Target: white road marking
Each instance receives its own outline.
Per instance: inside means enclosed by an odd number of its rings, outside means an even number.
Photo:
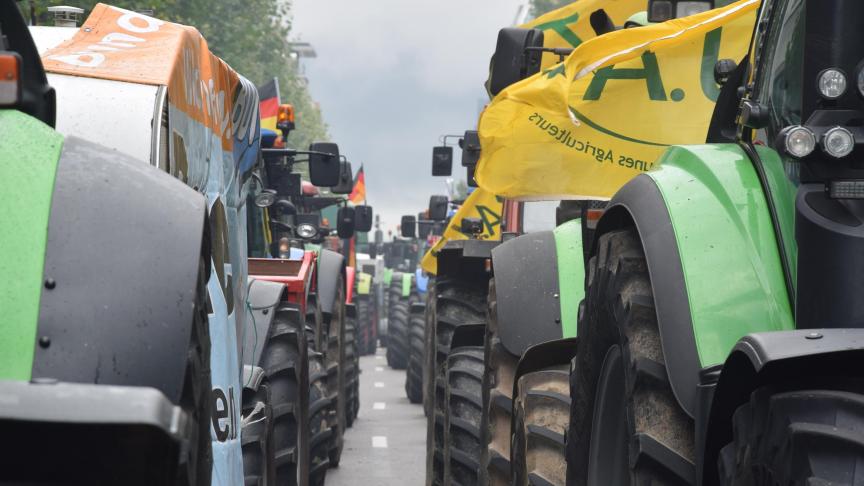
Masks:
[[[385,358],[385,357],[381,355],[377,355],[376,354],[375,359],[380,360],[384,360]]]
[[[384,402],[375,402],[373,405],[373,410],[382,410],[386,409],[386,403]]]
[[[377,366],[376,368],[375,366],[375,371],[378,372],[383,372],[383,367]]]
[[[373,448],[386,448],[388,447],[387,438],[386,436],[373,436],[372,439],[372,444]]]
[[[384,383],[382,382],[374,382],[374,387],[377,388],[382,388],[384,387]]]

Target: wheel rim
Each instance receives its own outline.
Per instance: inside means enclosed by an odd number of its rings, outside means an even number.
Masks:
[[[593,415],[589,453],[588,476],[588,484],[597,484],[620,485],[629,484],[629,470],[628,439],[623,361],[620,346],[611,347],[605,356],[598,383]]]

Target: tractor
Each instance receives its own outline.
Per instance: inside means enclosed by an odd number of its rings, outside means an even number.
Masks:
[[[516,484],[677,484],[694,485],[854,484],[860,477],[862,381],[857,366],[864,352],[861,312],[855,295],[862,270],[861,200],[864,186],[860,172],[859,123],[864,91],[860,43],[864,5],[841,0],[763,0],[749,54],[744,59],[719,61],[714,80],[722,86],[704,145],[669,147],[660,159],[659,169],[635,177],[616,193],[597,222],[586,257],[557,246],[555,271],[561,285],[521,315],[531,317],[531,335],[512,375],[511,481]],[[684,2],[652,0],[648,8],[649,20],[667,20]],[[513,261],[498,260],[518,238],[498,248],[492,257],[499,294],[501,270]],[[518,337],[525,322],[513,321],[500,335]],[[499,327],[504,314],[500,305],[531,283],[525,278],[515,294],[499,295]],[[560,298],[561,322],[542,312]],[[575,324],[566,320],[564,308],[577,308]]]

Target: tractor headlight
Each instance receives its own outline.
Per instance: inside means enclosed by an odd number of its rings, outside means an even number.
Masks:
[[[838,69],[830,68],[822,71],[818,77],[818,88],[820,93],[824,98],[832,100],[838,98],[844,94],[847,88],[847,80],[845,74]]]
[[[704,12],[710,10],[712,6],[711,1],[679,1],[676,6],[676,18],[680,18]]]
[[[862,66],[857,75],[857,85],[859,92],[863,97],[864,95],[864,66]]]
[[[780,148],[787,154],[796,158],[802,158],[812,153],[816,145],[816,136],[811,130],[803,126],[795,125],[783,129],[778,136]]]
[[[302,223],[304,224],[299,224],[296,228],[296,232],[298,236],[305,239],[309,239],[314,237],[318,232],[316,227],[312,225],[307,223]]]
[[[855,140],[853,134],[848,130],[842,127],[837,126],[828,130],[822,137],[822,149],[829,155],[836,158],[841,158],[850,154],[854,148],[855,144]]]

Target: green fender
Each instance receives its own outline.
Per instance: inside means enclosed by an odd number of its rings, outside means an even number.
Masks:
[[[393,269],[389,268],[385,268],[383,278],[385,287],[389,287],[391,282],[393,273]]]
[[[557,261],[562,328],[563,338],[577,337],[578,307],[585,296],[585,276],[582,235],[581,221],[577,219],[566,222],[553,230]]]
[[[406,297],[410,296],[412,284],[412,279],[413,275],[409,273],[402,273],[402,280],[401,293],[402,297]]]
[[[668,375],[677,400],[692,416],[695,412],[700,372],[705,367],[722,364],[739,339],[750,333],[794,329],[794,321],[776,236],[763,189],[753,164],[740,146],[733,144],[670,147],[661,158],[659,169],[636,177],[616,194],[599,225],[597,235],[634,224],[643,243],[655,298],[655,303]]]
[[[0,221],[0,273],[0,307],[3,311],[4,324],[0,324],[0,380],[29,380],[31,375],[38,322],[48,228],[55,177],[64,137],[42,122],[21,112],[10,110],[0,110],[0,172],[0,192],[4,214]]]

